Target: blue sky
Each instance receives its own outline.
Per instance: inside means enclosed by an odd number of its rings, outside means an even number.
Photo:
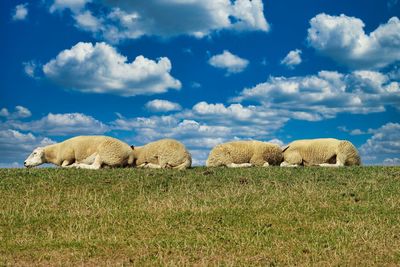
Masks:
[[[43,0],[39,1],[1,1],[0,13],[2,43],[0,67],[1,71],[0,96],[0,167],[19,167],[33,148],[61,141],[76,135],[102,134],[117,137],[131,144],[140,145],[162,138],[176,138],[185,144],[192,153],[195,165],[202,165],[213,145],[230,140],[255,139],[274,142],[283,145],[297,139],[331,137],[350,140],[359,150],[364,164],[400,165],[400,0],[279,1],[241,0],[162,0],[140,1],[106,0]]]

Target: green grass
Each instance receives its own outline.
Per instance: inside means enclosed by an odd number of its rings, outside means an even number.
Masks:
[[[400,167],[312,168],[271,168],[217,169],[196,168],[184,171],[164,170],[112,169],[98,171],[67,169],[0,169],[0,266],[52,265],[127,266],[171,265],[274,266],[298,265],[331,266],[400,266]]]

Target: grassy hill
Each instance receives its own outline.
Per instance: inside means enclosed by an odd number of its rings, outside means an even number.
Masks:
[[[400,167],[310,168],[272,168],[218,169],[196,168],[184,171],[161,170],[113,169],[95,171],[68,169],[0,169],[0,265],[71,265],[84,264],[89,266],[108,265],[251,265],[274,266],[296,265],[341,266],[400,265]]]

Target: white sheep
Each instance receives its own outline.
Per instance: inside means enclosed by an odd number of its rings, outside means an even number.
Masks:
[[[225,166],[233,168],[240,167],[262,166],[266,167],[270,165],[279,165],[282,161],[282,149],[277,145],[272,143],[257,141],[234,141],[217,145],[211,151],[206,162],[206,166],[209,167]]]
[[[157,141],[149,143],[143,146],[131,146],[133,150],[134,158],[136,167],[141,168],[170,168],[182,170],[190,167],[192,162],[191,155],[183,144],[173,139],[162,139]]]
[[[133,164],[133,155],[131,147],[127,144],[115,138],[104,136],[78,136],[66,140],[62,142],[43,147],[39,147],[34,150],[23,164],[27,167],[34,167],[46,163],[51,163],[63,167],[71,167],[89,169],[99,169],[106,166],[111,167],[125,167]]]
[[[361,160],[357,150],[353,144],[346,140],[341,140],[330,138],[323,138],[319,139],[298,140],[291,143],[283,150],[284,160],[281,164],[281,166],[288,167],[301,166],[299,165],[308,166],[322,166],[331,167],[344,166],[359,165],[361,164]]]

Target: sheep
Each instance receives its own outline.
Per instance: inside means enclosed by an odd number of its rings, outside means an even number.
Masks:
[[[302,165],[305,166],[316,166],[333,167],[346,166],[359,165],[361,164],[361,160],[357,150],[352,143],[346,140],[340,140],[332,138],[323,138],[319,139],[298,140],[291,143],[285,148],[283,150],[284,160],[280,165],[284,167],[293,167]]]
[[[282,161],[283,157],[281,148],[277,145],[272,143],[257,141],[234,141],[217,145],[211,151],[206,162],[206,167],[213,167],[224,166],[232,168],[244,167],[259,166],[266,167],[270,165],[279,165]]]
[[[89,169],[99,169],[106,166],[111,167],[125,167],[133,164],[134,159],[131,147],[127,144],[117,139],[106,136],[78,136],[66,140],[62,142],[43,147],[39,147],[34,150],[25,161],[24,164],[27,167],[34,167],[46,163],[51,163],[63,167],[69,167]]]
[[[134,156],[135,166],[139,168],[169,168],[182,170],[191,167],[192,160],[191,155],[183,144],[173,139],[162,139],[157,141],[149,143],[143,146],[131,146]]]

